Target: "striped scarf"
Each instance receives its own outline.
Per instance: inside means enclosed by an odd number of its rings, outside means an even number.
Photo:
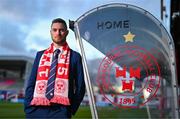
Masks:
[[[46,93],[47,84],[48,80],[51,63],[52,62],[53,52],[55,49],[53,42],[50,47],[44,51],[44,52],[40,60],[38,69],[36,81],[33,98],[31,102],[31,105],[51,105],[51,103],[54,103],[66,105],[70,105],[70,102],[68,96],[69,82],[68,84],[69,76],[69,71],[70,49],[67,43],[63,46],[60,48],[59,48],[61,52],[58,56],[58,63],[56,73],[55,83],[54,88],[54,96],[52,99],[48,100],[45,95]]]

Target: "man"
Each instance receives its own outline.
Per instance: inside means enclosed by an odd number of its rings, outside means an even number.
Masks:
[[[53,41],[49,48],[45,50],[37,52],[36,58],[35,59],[30,77],[28,81],[26,89],[25,94],[24,110],[27,118],[71,118],[71,115],[75,114],[84,96],[85,92],[85,85],[84,80],[83,69],[80,54],[70,49],[66,41],[66,38],[68,34],[68,31],[66,23],[63,19],[57,18],[52,21],[50,33]]]

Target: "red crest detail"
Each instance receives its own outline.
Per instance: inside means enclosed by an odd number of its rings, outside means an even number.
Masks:
[[[128,91],[132,92],[133,90],[134,80],[129,80],[129,82],[125,81],[127,80],[122,80],[122,90],[124,91]]]

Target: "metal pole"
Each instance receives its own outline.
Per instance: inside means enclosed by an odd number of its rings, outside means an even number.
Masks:
[[[93,119],[98,119],[97,110],[95,103],[95,101],[93,91],[92,85],[90,79],[90,77],[88,71],[86,59],[84,49],[82,42],[82,40],[80,36],[79,30],[77,22],[75,22],[74,27],[75,36],[77,40],[78,45],[80,50],[80,53],[82,57],[82,61],[84,73],[85,79],[84,79],[85,81],[87,92],[89,100],[90,107],[91,113]]]
[[[163,8],[164,10],[163,6],[164,8],[163,1],[164,0],[161,0],[160,3],[161,16],[161,20],[163,21],[163,10],[164,12]]]
[[[144,104],[146,105],[147,115],[148,113],[148,119],[151,119],[151,115],[148,103]],[[146,94],[145,88],[143,91],[144,100],[146,103],[148,96]],[[143,88],[145,84],[142,84]]]
[[[172,118],[179,119],[179,110],[178,95],[178,88],[177,83],[176,70],[175,66],[177,66],[173,64],[175,64],[175,57],[174,59],[173,57],[174,61],[172,61],[171,67],[172,71],[171,69],[172,73],[172,84],[171,82],[173,93],[172,91],[173,95],[173,97],[174,109],[173,107],[174,115],[175,117]]]
[[[148,103],[144,104],[146,105],[147,115],[148,113],[148,118],[151,119],[151,115]],[[145,99],[145,103],[147,101],[146,97]]]

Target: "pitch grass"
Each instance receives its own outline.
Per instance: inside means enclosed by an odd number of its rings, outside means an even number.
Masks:
[[[23,110],[23,104],[21,103],[22,104],[18,103],[12,103],[4,102],[0,102],[0,119],[6,119],[13,118],[11,119],[15,118],[20,119],[25,118],[25,116]]]
[[[102,108],[98,108],[98,114],[100,119],[109,118],[118,118],[123,119],[132,118],[130,119],[138,118],[145,119],[143,118],[148,118],[147,115],[146,109],[124,109],[109,107],[104,107]],[[0,102],[0,119],[12,119],[16,118],[17,119],[21,119],[25,118],[25,116],[23,110],[23,104],[19,103],[12,103],[4,102]],[[72,119],[80,119],[78,118],[85,119],[91,119],[92,117],[91,118],[90,108],[87,106],[81,106],[76,114]]]
[[[128,108],[124,109],[124,108],[119,109],[121,108],[107,107],[102,107],[100,108],[99,106],[98,111],[98,115],[99,119],[146,119],[148,118],[146,109],[142,108],[144,109],[133,109]],[[90,119],[92,118],[90,112],[90,108],[88,107],[81,107],[73,118],[74,119],[82,118],[83,119]]]

